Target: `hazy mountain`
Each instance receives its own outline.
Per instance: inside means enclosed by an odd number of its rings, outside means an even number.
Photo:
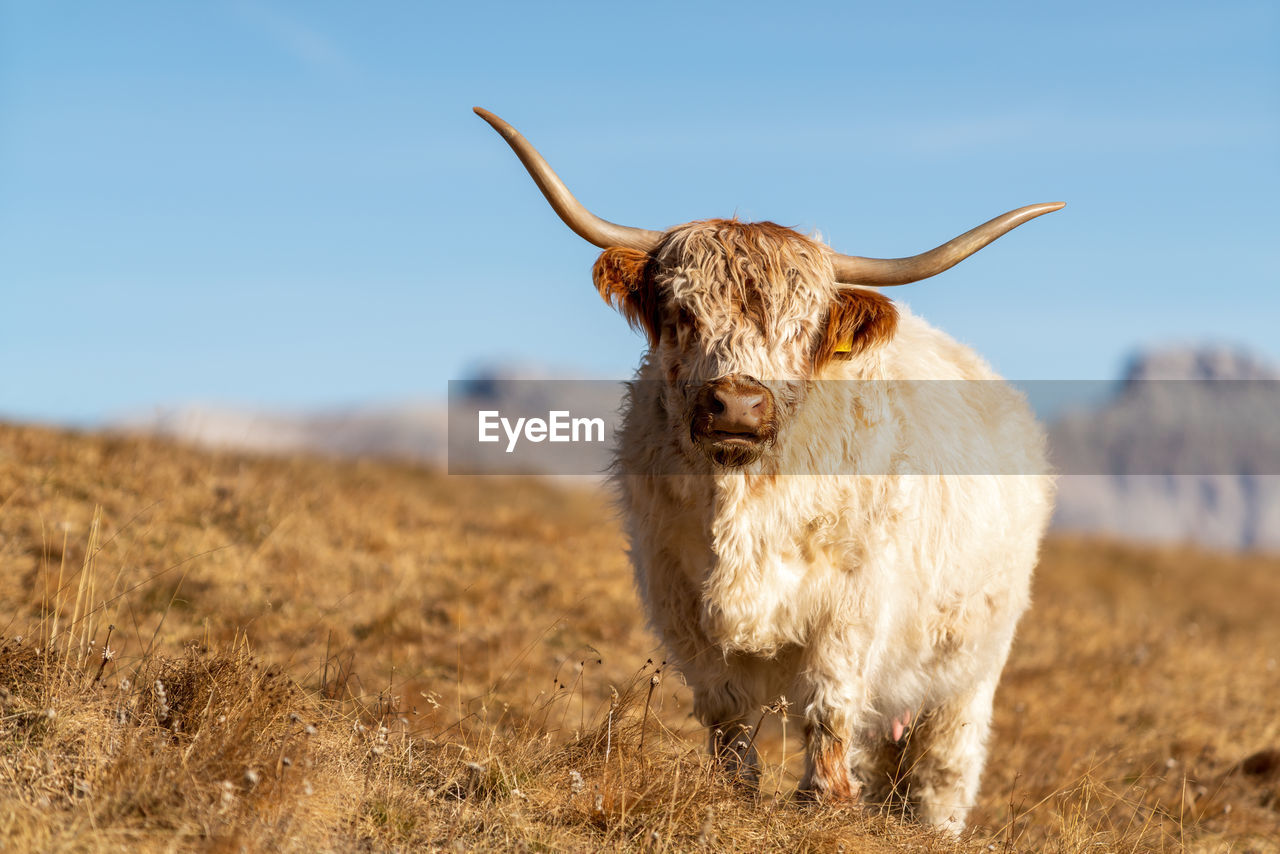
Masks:
[[[604,443],[581,445],[522,443],[521,452],[510,457],[502,453],[508,440],[500,428],[496,432],[500,442],[479,447],[475,442],[477,411],[496,410],[510,417],[546,417],[551,409],[562,408],[598,415],[606,421],[604,434],[611,437],[624,385],[613,381],[556,381],[554,371],[535,365],[499,365],[478,369],[465,379],[450,383],[450,401],[297,413],[193,404],[120,419],[111,425],[112,429],[164,436],[208,447],[238,448],[266,453],[315,452],[331,455],[385,457],[448,466],[453,472],[508,472],[595,475],[607,469],[611,455]]]
[[[296,414],[195,405],[171,409],[159,409],[148,415],[125,418],[112,425],[114,429],[155,434],[209,447],[229,447],[269,453],[285,453],[305,450],[342,456],[367,456],[392,457],[444,465],[447,417],[443,404],[423,404]]]
[[[1280,550],[1280,371],[1249,354],[1224,348],[1179,348],[1149,351],[1133,358],[1112,399],[1090,409],[1064,414],[1051,425],[1051,445],[1056,467],[1063,472],[1054,523],[1060,529],[1105,533],[1134,539],[1195,542],[1206,546]]]

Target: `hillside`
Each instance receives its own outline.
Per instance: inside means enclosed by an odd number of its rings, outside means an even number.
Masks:
[[[617,523],[598,493],[557,488],[534,479],[460,478],[389,463],[199,451],[153,439],[122,439],[0,424],[0,848],[64,851],[630,850],[949,851],[1280,851],[1280,560],[1059,538],[1048,543],[1036,583],[1036,605],[1024,622],[996,703],[996,730],[974,830],[955,843],[885,816],[793,804],[799,724],[761,712],[765,779],[759,798],[748,796],[709,772],[687,693],[642,624]]]

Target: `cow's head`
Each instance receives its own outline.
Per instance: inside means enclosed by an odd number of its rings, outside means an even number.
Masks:
[[[513,127],[485,110],[475,110],[507,140],[563,221],[582,237],[604,250],[592,271],[597,289],[650,343],[649,361],[665,381],[662,397],[670,422],[686,437],[688,446],[721,466],[742,466],[757,460],[773,443],[804,396],[805,385],[834,360],[864,358],[893,336],[898,316],[890,300],[868,287],[906,284],[940,273],[1023,222],[1062,207],[1061,203],[1034,205],[1006,213],[929,252],[908,258],[879,259],[842,255],[790,229],[773,224],[717,220],[695,222],[659,232],[617,225],[592,215],[572,195],[535,149]]]
[[[731,466],[752,462],[771,445],[804,395],[805,384],[833,360],[853,358],[890,338],[898,317],[890,300],[871,290],[842,287],[835,282],[827,249],[790,229],[770,223],[743,223],[731,220],[710,220],[671,228],[652,251],[615,247],[604,250],[594,267],[594,281],[601,294],[649,338],[649,360],[665,383],[662,398],[672,427],[686,433],[690,449],[701,451],[717,464]]]

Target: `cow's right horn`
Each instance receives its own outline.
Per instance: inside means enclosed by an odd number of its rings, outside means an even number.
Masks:
[[[1066,205],[1062,202],[1031,205],[1002,214],[934,249],[911,257],[891,259],[869,258],[831,253],[836,282],[849,285],[890,286],[907,284],[933,276],[950,268],[1016,227],[1034,218],[1060,209]]]
[[[483,108],[475,107],[473,111],[500,133],[522,162],[556,213],[578,235],[599,248],[624,247],[648,252],[656,246],[661,238],[661,232],[624,226],[605,220],[593,214],[578,201],[535,148],[510,124]]]

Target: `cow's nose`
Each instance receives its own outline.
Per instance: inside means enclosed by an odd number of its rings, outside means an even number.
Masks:
[[[708,426],[711,431],[721,433],[751,435],[759,434],[772,415],[772,397],[767,388],[753,379],[742,377],[729,377],[706,384],[703,391],[703,411],[710,416]]]
[[[756,433],[764,421],[766,397],[764,393],[739,393],[733,390],[721,388],[713,391],[710,407],[713,416],[712,429],[724,432]]]

